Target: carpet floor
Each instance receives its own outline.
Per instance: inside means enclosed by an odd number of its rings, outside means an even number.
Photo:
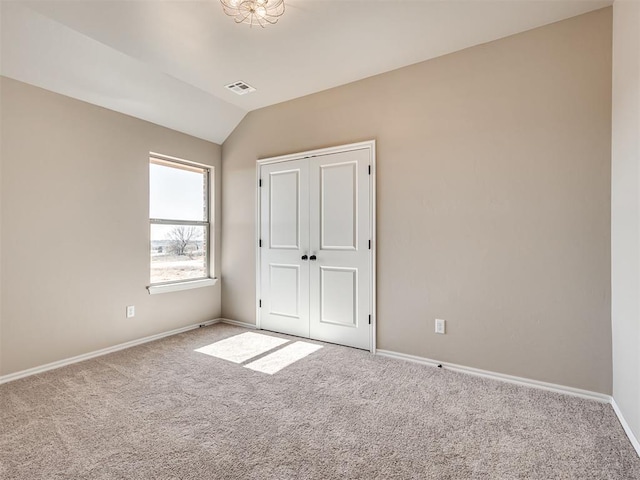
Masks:
[[[640,479],[640,462],[610,405],[368,354],[363,351],[328,344],[272,375],[242,367],[245,363],[235,363],[194,351],[214,342],[247,332],[242,328],[221,324],[198,329],[0,386],[0,479],[17,479],[262,479]],[[293,341],[299,339],[259,332]]]

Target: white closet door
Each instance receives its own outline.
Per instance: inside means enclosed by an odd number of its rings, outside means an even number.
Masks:
[[[308,162],[306,159],[262,166],[261,210],[261,328],[309,338],[309,261],[302,259],[303,255],[308,255],[309,237],[309,194]]]
[[[324,155],[309,159],[309,185],[310,269],[310,338],[365,349],[370,349],[370,285],[371,280],[370,211],[369,150],[363,149],[346,152]]]

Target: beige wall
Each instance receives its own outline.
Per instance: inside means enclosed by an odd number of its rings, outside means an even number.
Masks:
[[[640,2],[617,0],[614,5],[613,56],[613,105],[612,138],[612,313],[613,338],[613,395],[623,414],[638,439],[640,439]]]
[[[610,252],[611,9],[608,8],[368,79],[250,113],[223,144],[223,317],[255,323],[255,161],[259,158],[370,139],[378,140],[378,348],[389,350],[606,393],[611,393]],[[447,319],[447,336],[434,335],[434,318]]]
[[[6,374],[218,317],[220,313],[220,286],[150,296],[145,288],[149,281],[148,250],[148,152],[154,151],[216,166],[218,198],[220,190],[220,146],[111,111],[2,77],[1,82],[1,145],[2,167],[1,188],[2,222],[1,279],[2,284],[0,374]],[[125,305],[136,305],[136,317],[125,318]]]

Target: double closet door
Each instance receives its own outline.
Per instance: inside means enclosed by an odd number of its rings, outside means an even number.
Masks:
[[[259,308],[260,328],[365,349],[371,349],[372,277],[370,169],[371,148],[365,148],[313,157],[260,165],[260,235]]]

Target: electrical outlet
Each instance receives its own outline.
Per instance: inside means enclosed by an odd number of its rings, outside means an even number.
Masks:
[[[127,318],[131,318],[135,316],[135,306],[131,305],[126,307],[126,316]]]
[[[441,319],[435,319],[435,333],[440,334],[445,334],[445,320]]]

